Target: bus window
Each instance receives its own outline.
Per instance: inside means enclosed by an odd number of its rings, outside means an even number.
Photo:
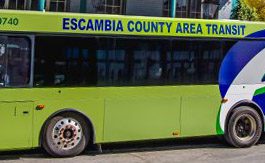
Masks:
[[[6,72],[6,54],[5,56],[6,50],[6,44],[5,42],[6,38],[2,38],[1,36],[0,51],[0,85],[1,87],[5,86]]]
[[[15,86],[21,87],[25,86],[29,84],[30,76],[30,49],[29,42],[26,38],[21,38],[9,37],[8,39],[7,50],[7,54],[6,54],[8,58],[7,61],[7,74],[9,79],[6,83],[6,86],[17,87]]]
[[[161,75],[161,69],[160,58],[160,54],[159,50],[150,50],[147,48],[143,47],[143,49],[135,50],[134,53],[134,57],[133,61],[134,63],[133,80],[135,81],[139,81],[148,80],[151,82],[153,81],[151,80],[156,80],[160,79]]]
[[[113,38],[100,37],[78,38],[70,38],[67,40],[62,37],[39,37],[37,40],[35,64],[35,86],[120,86],[165,85],[194,84],[216,84],[218,81],[218,71],[225,53],[233,43],[232,41],[220,41],[212,40],[211,42],[202,40],[177,40],[159,39]]]
[[[99,39],[99,46],[97,52],[96,50],[97,61],[98,81],[97,85],[122,85],[126,79],[127,75],[126,58],[127,58],[126,51],[123,49],[116,49],[117,40],[113,39],[105,38],[103,39]]]
[[[116,51],[121,51],[125,52],[125,57],[123,63],[125,68],[124,70],[126,75],[123,81],[123,85],[130,85],[134,86],[141,85],[159,85],[164,82],[163,75],[163,59],[167,52],[170,51],[170,42],[167,40],[162,40],[156,39],[152,40],[144,39],[126,39],[118,38],[116,41],[116,45],[115,47]]]
[[[223,52],[224,44],[229,44],[223,41],[214,41],[208,42],[210,41],[196,40],[192,41],[186,40],[173,40],[172,54],[167,54],[167,76],[168,82],[178,84],[214,84],[218,82],[219,68],[223,59],[225,53]],[[228,47],[224,48],[228,50]]]
[[[66,39],[63,37],[52,37],[54,38],[46,37],[37,37],[36,40],[35,68],[34,81],[34,85],[39,87],[42,86],[88,86],[95,85],[96,76],[95,67],[95,51],[96,39],[92,38],[80,39],[82,38],[70,38]]]
[[[6,43],[0,45],[0,68],[1,80],[0,85],[4,87],[23,87],[28,86],[30,79],[30,44],[28,39],[24,38],[12,37],[8,37]]]

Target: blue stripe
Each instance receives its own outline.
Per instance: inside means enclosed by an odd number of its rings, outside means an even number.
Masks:
[[[265,36],[265,30],[261,30],[263,31],[259,31],[255,33],[248,35],[247,38],[264,38]]]
[[[226,97],[225,96],[230,86],[234,80],[240,72],[247,64],[252,58],[253,58],[261,51],[265,48],[265,41],[239,41],[229,50],[224,59],[221,66],[219,74],[219,87],[221,94],[222,97]],[[265,37],[265,30],[264,30],[252,34],[246,37],[254,37],[256,38]]]
[[[265,97],[265,94],[262,94],[254,96],[252,100],[256,103],[257,103],[260,108],[262,109],[263,113],[265,113],[265,99],[264,101]]]

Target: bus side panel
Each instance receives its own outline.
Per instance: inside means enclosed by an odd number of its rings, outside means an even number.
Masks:
[[[142,94],[140,92],[133,97],[127,96],[119,98],[108,98],[106,101],[106,106],[104,132],[104,142],[126,141],[141,140],[152,139],[167,138],[171,138],[175,137],[172,133],[180,133],[180,97],[176,96],[177,97],[163,97],[158,95],[161,93],[152,91],[154,96],[148,95],[148,89],[142,89],[147,91]],[[136,91],[139,89],[132,88]],[[158,88],[152,88],[155,90]]]
[[[203,86],[202,85],[201,90],[197,90],[197,95],[191,95],[193,96],[187,95],[182,97],[181,118],[181,136],[184,137],[199,136],[216,135],[217,133],[216,125],[218,118],[218,113],[219,111],[221,98],[217,86]]]
[[[66,109],[73,109],[78,111],[82,113],[88,117],[92,122],[94,126],[95,134],[97,143],[102,141],[104,109],[104,98],[98,98],[97,94],[100,92],[95,89],[83,88],[60,88],[62,89],[54,88],[35,88],[31,89],[21,89],[13,91],[9,89],[3,90],[3,93],[9,94],[8,99],[16,100],[18,101],[23,100],[27,100],[31,99],[35,102],[30,106],[34,111],[33,119],[32,124],[33,122],[33,130],[24,130],[31,134],[33,138],[33,142],[29,146],[25,146],[25,148],[38,147],[39,145],[41,129],[46,120],[53,114],[61,110]],[[46,107],[42,110],[37,110],[36,106],[42,104]],[[20,121],[21,125],[25,126],[24,122]]]
[[[0,127],[1,133],[0,146],[0,150],[17,149],[22,149],[31,147],[32,143],[32,120],[33,112],[32,114],[33,103],[29,102],[15,102],[10,101],[8,102],[0,102],[0,122],[1,126]]]

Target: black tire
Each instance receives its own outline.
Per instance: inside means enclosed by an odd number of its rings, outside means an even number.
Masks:
[[[90,130],[84,118],[83,117],[73,113],[64,113],[62,114],[54,117],[49,120],[44,127],[42,138],[42,146],[47,152],[49,154],[54,157],[72,157],[78,155],[82,152],[83,152],[87,145],[89,141],[89,134]],[[66,122],[59,130],[58,128],[58,124],[62,123],[64,120],[64,123],[66,119],[67,120],[67,124]],[[72,141],[70,142],[68,144],[68,141]],[[63,145],[63,144],[67,144],[68,145]]]
[[[245,106],[241,106],[233,110],[232,114],[229,119],[227,123],[226,131],[224,136],[228,144],[229,144],[235,147],[242,148],[249,147],[257,143],[259,140],[261,136],[262,132],[262,122],[261,118],[257,112],[257,111],[250,107]]]

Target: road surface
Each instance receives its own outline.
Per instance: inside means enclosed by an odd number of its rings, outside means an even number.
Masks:
[[[72,158],[51,158],[40,149],[31,150],[25,151],[3,152],[0,153],[0,162],[15,163],[23,162],[24,163],[50,163],[54,162],[59,163],[74,163],[72,162],[81,163],[188,163],[192,162],[227,163],[231,162],[242,163],[265,163],[265,140],[260,141],[258,145],[250,148],[240,149],[233,148],[226,145],[221,142],[219,138],[214,137],[212,138],[204,138],[186,139],[146,142],[128,143],[104,145],[102,147],[103,152],[101,153],[90,151],[85,152],[79,156]]]

